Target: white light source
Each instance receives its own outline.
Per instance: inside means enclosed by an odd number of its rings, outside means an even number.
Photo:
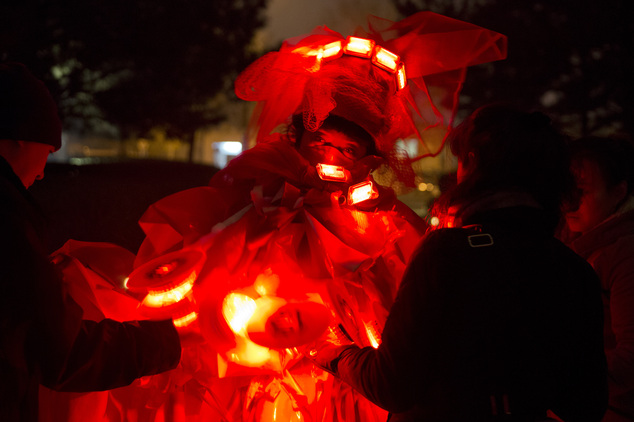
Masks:
[[[242,151],[242,143],[235,141],[225,141],[223,142],[219,142],[215,143],[216,147],[217,147],[219,152],[229,155],[239,155]]]

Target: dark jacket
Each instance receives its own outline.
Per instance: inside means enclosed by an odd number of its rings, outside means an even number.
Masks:
[[[600,421],[605,410],[607,399],[606,367],[603,349],[601,299],[598,279],[587,263],[558,241],[547,231],[541,214],[536,208],[516,207],[483,212],[465,221],[463,228],[441,229],[428,234],[411,260],[383,332],[383,341],[379,349],[350,347],[344,350],[335,366],[338,376],[379,405],[392,413],[390,421],[489,421],[494,413],[510,412],[517,421],[537,420],[550,409],[565,421]]]
[[[604,327],[605,347],[608,365],[610,398],[609,403],[609,410],[603,422],[627,419],[634,420],[634,199],[630,199],[618,213],[573,241],[571,246],[579,255],[588,260],[600,278],[603,292],[605,323]]]
[[[61,278],[49,261],[44,247],[39,237],[42,227],[42,220],[30,196],[7,162],[0,157],[0,286],[2,290],[0,297],[0,421],[37,421],[37,408],[38,383],[61,391],[89,391],[109,389],[129,384],[136,378],[165,371],[176,366],[180,358],[180,344],[178,334],[170,321],[121,323],[106,319],[100,323],[82,320],[82,309],[67,295]]]

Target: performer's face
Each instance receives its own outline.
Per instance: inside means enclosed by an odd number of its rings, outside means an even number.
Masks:
[[[336,165],[346,167],[350,167],[358,160],[367,155],[368,150],[364,141],[343,133],[336,129],[322,126],[317,132],[305,131],[300,140],[299,151],[301,155],[309,161],[311,165],[315,165],[319,163]]]
[[[15,173],[19,176],[22,182],[27,189],[37,180],[41,180],[44,176],[44,170],[48,157],[55,149],[54,147],[46,144],[36,142],[24,141],[16,141],[16,153],[12,155],[11,164]]]
[[[626,194],[626,187],[624,183],[611,187],[608,184],[598,165],[594,162],[589,160],[583,159],[576,163],[573,168],[577,185],[581,192],[580,200],[578,209],[567,213],[565,217],[569,229],[573,232],[585,233],[593,228],[610,216],[616,209]]]

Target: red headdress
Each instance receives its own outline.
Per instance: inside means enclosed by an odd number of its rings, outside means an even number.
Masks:
[[[404,173],[397,168],[424,157],[437,155],[442,148],[447,130],[451,125],[458,103],[458,97],[468,66],[506,58],[506,37],[498,33],[464,22],[430,12],[420,12],[397,23],[371,16],[369,20],[369,32],[358,29],[353,37],[346,38],[324,26],[318,27],[309,34],[286,40],[279,51],[268,53],[249,66],[236,80],[235,89],[238,98],[259,103],[253,116],[250,129],[257,133],[257,141],[261,140],[282,124],[288,123],[290,115],[302,113],[305,129],[315,131],[330,114],[343,117],[359,125],[374,137],[377,148],[399,175]],[[412,158],[393,152],[396,140],[412,138],[419,140],[418,154]]]

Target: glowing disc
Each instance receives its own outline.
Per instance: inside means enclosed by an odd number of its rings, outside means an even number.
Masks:
[[[156,294],[168,292],[178,288],[182,286],[186,283],[192,283],[200,272],[204,264],[204,255],[202,251],[191,249],[187,249],[166,254],[147,262],[134,270],[130,275],[126,286],[131,292]]]

